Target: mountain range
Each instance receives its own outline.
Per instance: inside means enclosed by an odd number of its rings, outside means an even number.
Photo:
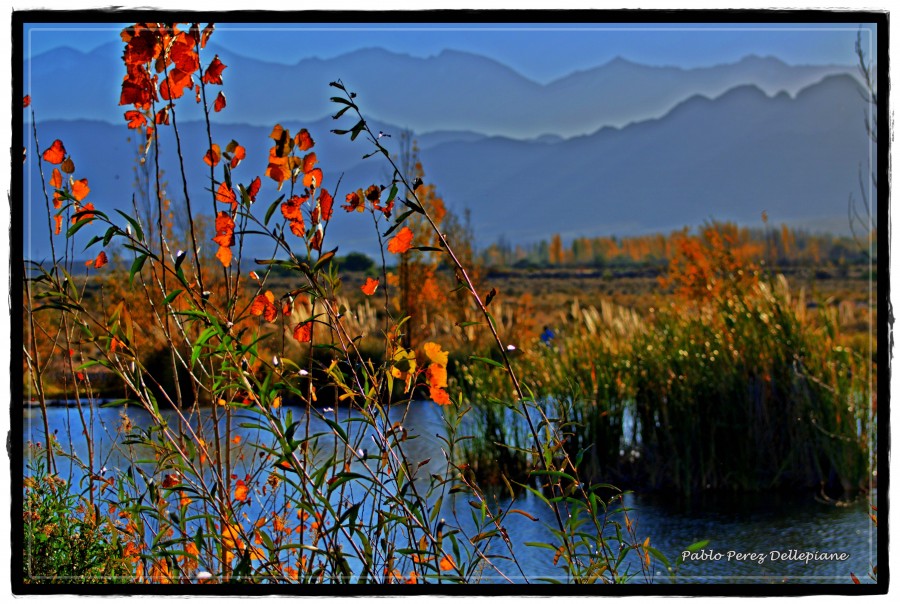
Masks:
[[[235,182],[246,183],[264,173],[272,126],[278,121],[295,133],[302,126],[312,133],[329,190],[342,177],[338,201],[350,190],[390,180],[387,164],[377,158],[361,159],[372,147],[330,133],[331,128],[350,128],[353,122],[329,118],[327,79],[341,78],[355,91],[373,129],[391,134],[386,146],[394,151],[402,129],[414,131],[427,178],[454,212],[470,211],[478,243],[485,246],[501,236],[515,243],[564,236],[626,235],[693,226],[712,218],[759,226],[763,210],[774,221],[821,230],[846,231],[847,199],[858,192],[859,169],[865,170],[869,147],[863,122],[866,106],[857,80],[846,67],[792,67],[772,58],[749,57],[735,64],[689,70],[640,66],[621,59],[541,86],[486,58],[449,51],[425,60],[382,51],[361,51],[326,61],[309,59],[288,67],[244,59],[219,51],[228,68],[224,73],[228,107],[216,117],[212,139],[223,147],[233,138],[247,148],[247,158],[234,172]],[[115,207],[129,211],[138,152],[122,119],[115,85],[98,96],[95,69],[81,71],[88,101],[70,94],[70,112],[61,112],[42,99],[79,60],[72,51],[61,50],[52,57],[39,56],[25,66],[30,73],[41,148],[60,137],[76,162],[76,178],[89,177],[92,200],[99,209]],[[207,146],[205,126],[183,114],[179,121],[183,154],[190,168],[189,190],[196,208],[211,209],[207,167],[200,162]],[[371,219],[337,210],[328,237],[344,251],[376,251]],[[27,257],[48,256],[46,219],[31,219],[44,211],[37,170],[26,175]],[[183,199],[172,130],[161,129],[161,161],[171,198]],[[278,195],[269,180],[258,196],[265,208]],[[117,54],[98,50],[91,54],[115,67]],[[395,88],[387,84],[404,82],[402,74],[417,74],[412,84]],[[272,85],[260,93],[263,81]]]

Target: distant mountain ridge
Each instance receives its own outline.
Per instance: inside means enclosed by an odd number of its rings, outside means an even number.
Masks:
[[[661,116],[696,93],[713,98],[740,84],[752,84],[771,95],[783,91],[791,95],[831,74],[856,74],[853,66],[790,66],[775,58],[749,56],[735,63],[693,69],[645,66],[620,58],[591,69],[578,71],[543,85],[492,59],[458,50],[448,50],[423,59],[382,49],[363,49],[329,59],[305,58],[292,64],[272,63],[244,57],[211,43],[201,57],[206,65],[216,53],[227,66],[223,74],[228,107],[211,118],[221,123],[238,121],[261,126],[280,121],[318,119],[335,109],[328,100],[334,91],[327,83],[339,79],[360,95],[360,102],[367,116],[419,132],[457,130],[526,139],[549,134],[566,138],[589,133],[605,126],[619,126]],[[40,120],[79,117],[113,122],[127,109],[116,105],[124,69],[121,64],[121,44],[111,43],[86,54],[70,49],[58,49],[25,62],[25,85],[32,95]],[[199,119],[201,113],[182,104],[183,119]]]
[[[755,85],[738,85],[714,98],[695,93],[662,116],[619,127],[605,126],[586,134],[563,139],[550,135],[527,141],[472,132],[439,132],[418,136],[427,181],[434,183],[452,211],[470,210],[478,242],[486,246],[502,235],[514,243],[546,239],[556,232],[564,237],[637,234],[697,225],[711,218],[758,226],[765,210],[772,221],[828,230],[846,230],[847,196],[857,192],[859,168],[868,156],[868,140],[861,120],[866,107],[856,78],[834,74],[791,95],[785,92],[771,95]],[[91,199],[99,209],[129,209],[136,154],[124,123],[45,120],[37,126],[43,142],[62,138],[77,164],[76,176],[90,178]],[[390,180],[386,165],[375,158],[361,160],[370,147],[329,133],[335,122],[326,118],[310,122],[284,122],[292,131],[307,126],[317,143],[315,148],[330,190],[342,176],[339,200],[350,190]],[[245,184],[264,172],[271,126],[231,124],[213,127],[214,140],[223,145],[234,138],[247,148],[247,159],[233,172],[234,181]],[[211,206],[200,159],[205,151],[205,126],[199,122],[180,122],[185,158],[195,169],[191,177],[191,196],[201,211]],[[371,220],[337,210],[328,237],[344,251],[375,251]],[[171,129],[161,130],[165,179],[178,182]],[[47,255],[45,219],[30,222],[31,246],[25,255]],[[26,196],[36,217],[43,213],[43,199],[36,187],[40,177],[35,170],[26,181]],[[392,134],[388,148],[394,149],[402,126],[373,120],[372,127]],[[278,195],[271,181],[265,178],[259,201],[266,206]],[[180,198],[180,184],[169,189],[175,202]]]

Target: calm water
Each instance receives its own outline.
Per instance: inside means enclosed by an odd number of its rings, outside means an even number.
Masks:
[[[840,507],[817,502],[811,497],[764,496],[708,497],[686,503],[636,494],[625,499],[641,539],[646,538],[674,563],[686,546],[701,540],[709,540],[700,560],[686,560],[678,571],[679,580],[684,582],[849,583],[851,571],[864,583],[876,558],[875,528],[867,516],[867,504],[863,501]],[[559,576],[552,563],[553,552],[524,546],[525,542],[552,541],[547,526],[554,520],[551,512],[537,498],[523,494],[513,506],[538,518],[537,523],[517,514],[510,514],[504,524],[514,544],[523,572],[511,564],[497,564],[502,573],[517,580]],[[424,402],[390,410],[390,421],[401,421],[413,438],[406,440],[408,457],[414,462],[428,460],[421,472],[441,472],[444,466],[439,435],[443,433],[442,411],[432,403]],[[95,469],[103,467],[114,473],[126,470],[129,464],[115,446],[122,408],[93,408],[88,423],[93,432]],[[87,461],[87,447],[79,414],[74,407],[54,407],[48,410],[50,429],[67,450]],[[26,408],[23,426],[24,441],[46,442],[39,409]],[[244,443],[257,440],[259,433],[236,422],[231,437],[240,435]],[[126,413],[135,426],[149,427],[149,415],[132,407]],[[815,554],[849,554],[847,560],[802,560]],[[666,571],[654,561],[653,581],[667,582]],[[328,425],[312,417],[311,432],[330,432]],[[458,517],[464,524],[469,515],[464,501],[457,503]],[[78,483],[70,467],[60,463],[60,474]],[[244,475],[243,462],[235,459],[234,474]],[[445,501],[447,523],[452,519],[452,501]],[[365,500],[365,492],[355,493],[351,490],[347,495]],[[351,423],[352,429],[360,431],[362,423]],[[208,411],[204,411],[204,421],[209,428]],[[348,412],[339,410],[339,417],[346,417]],[[295,418],[304,411],[294,409]],[[367,436],[360,434],[363,447]]]

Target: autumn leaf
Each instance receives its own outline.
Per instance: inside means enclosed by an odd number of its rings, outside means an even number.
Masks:
[[[427,342],[424,346],[424,351],[429,360],[433,363],[446,367],[448,362],[448,352],[441,350],[441,346],[434,342]]]
[[[219,187],[216,193],[216,200],[219,202],[232,204],[232,206],[237,206],[236,195],[232,188],[228,186],[225,182],[222,182]]]
[[[232,169],[236,168],[242,160],[246,158],[246,149],[241,145],[236,145],[234,149],[230,165]]]
[[[107,255],[104,251],[100,251],[96,258],[93,262],[94,268],[99,269],[108,264],[108,259]]]
[[[426,376],[429,386],[433,388],[447,388],[447,370],[445,366],[433,363],[428,366],[426,372]]]
[[[370,296],[374,294],[379,284],[379,280],[368,277],[364,285],[361,286],[361,290],[365,295]]]
[[[307,323],[302,323],[296,326],[293,332],[293,338],[299,342],[303,343],[311,341],[312,335],[312,322],[305,322]]]
[[[411,248],[413,233],[409,227],[404,226],[388,243],[388,252],[395,254],[403,254]]]
[[[144,126],[147,122],[145,115],[139,111],[135,110],[132,110],[125,112],[124,116],[128,123],[128,128],[132,129],[136,129]]]
[[[167,106],[157,112],[155,116],[155,123],[159,125],[169,125],[169,107]]]
[[[302,151],[306,151],[314,146],[314,142],[308,131],[304,128],[296,135],[295,139],[295,143],[298,148]]]
[[[56,215],[54,216],[55,224],[55,235],[59,235],[61,233],[61,229],[63,220],[63,217],[60,215]]]
[[[74,224],[82,220],[92,221],[94,219],[94,215],[92,212],[95,208],[93,203],[87,203],[80,207],[76,206],[76,215],[71,218],[72,224]]]
[[[448,393],[444,389],[431,387],[429,390],[430,397],[433,401],[439,405],[443,406],[450,405],[452,402]]]
[[[204,156],[204,162],[208,165],[212,167],[217,166],[220,160],[221,154],[220,148],[218,144],[213,144]]]
[[[223,83],[222,76],[222,72],[227,66],[222,63],[217,54],[208,67],[202,78],[203,83],[222,85]]]
[[[90,190],[87,178],[72,182],[72,188],[71,192],[72,196],[78,201],[82,200],[89,194]]]
[[[234,245],[235,241],[234,235],[235,223],[233,219],[229,213],[221,210],[216,217],[215,223],[216,235],[212,240],[221,246],[230,247]]]
[[[377,202],[380,198],[381,192],[382,191],[380,187],[373,184],[367,190],[365,195],[368,200],[373,202]]]
[[[176,474],[169,474],[165,476],[162,482],[162,488],[171,489],[178,485],[180,482],[180,477]]]
[[[23,107],[29,107],[31,103],[31,99],[30,95],[25,95],[23,98]]]
[[[347,203],[342,205],[342,206],[347,212],[351,212],[355,211],[362,212],[365,210],[364,203],[361,198],[357,192],[352,192],[347,194],[345,199]]]
[[[171,100],[179,98],[184,94],[186,88],[193,89],[193,81],[191,73],[177,68],[170,70],[165,80],[159,85],[159,91],[160,97],[164,100]]]
[[[227,106],[226,98],[224,92],[220,91],[217,96],[214,102],[213,108],[215,112],[219,112]]]
[[[440,566],[441,570],[446,571],[450,571],[455,569],[455,564],[453,560],[449,555],[445,555],[440,562]]]
[[[311,189],[316,188],[321,184],[323,178],[323,174],[322,170],[318,168],[314,168],[313,170],[304,174],[303,181],[303,186]]]
[[[66,153],[65,149],[61,140],[56,139],[48,149],[43,152],[42,156],[44,160],[52,164],[61,164],[65,157]]]
[[[301,197],[296,195],[281,203],[281,212],[285,219],[290,220],[300,219],[302,222],[302,204],[306,202],[309,198]]]
[[[62,186],[62,178],[61,173],[58,168],[54,168],[51,175],[50,184],[52,188],[56,189],[60,189]]]
[[[263,294],[257,295],[250,307],[249,311],[252,315],[261,316],[268,322],[273,322],[277,317],[277,308],[274,303],[275,301],[274,295],[271,291],[267,291]]]
[[[73,161],[70,157],[66,157],[60,166],[61,172],[68,174],[73,174],[75,170],[75,166]]]
[[[315,152],[311,152],[303,157],[302,161],[301,168],[304,173],[311,171],[314,167],[317,162],[317,157]]]
[[[233,255],[231,250],[229,247],[221,246],[220,247],[216,254],[216,258],[221,262],[224,267],[228,267],[231,263]]]
[[[249,487],[245,484],[243,480],[238,480],[235,488],[234,497],[235,500],[243,502],[247,500],[249,493]]]
[[[333,198],[326,189],[322,188],[319,191],[318,203],[321,209],[321,215],[323,220],[327,221],[331,218],[333,210]]]
[[[252,202],[256,200],[256,197],[260,189],[261,185],[261,181],[259,177],[256,177],[247,188],[247,192],[248,196]]]

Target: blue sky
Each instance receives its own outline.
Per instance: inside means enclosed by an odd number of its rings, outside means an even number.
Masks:
[[[749,54],[775,56],[790,64],[855,64],[853,47],[860,24],[675,24],[449,24],[310,24],[217,24],[216,42],[241,55],[283,63],[294,63],[306,57],[329,58],[365,47],[380,47],[421,57],[437,54],[444,49],[466,50],[493,58],[539,82],[547,82],[576,70],[597,66],[619,56],[644,64],[678,66],[687,68],[733,62]],[[48,51],[59,46],[68,46],[87,51],[106,43],[119,41],[118,34],[124,24],[93,24],[47,23],[26,26],[24,39],[26,57]],[[874,37],[863,27],[864,44]]]

